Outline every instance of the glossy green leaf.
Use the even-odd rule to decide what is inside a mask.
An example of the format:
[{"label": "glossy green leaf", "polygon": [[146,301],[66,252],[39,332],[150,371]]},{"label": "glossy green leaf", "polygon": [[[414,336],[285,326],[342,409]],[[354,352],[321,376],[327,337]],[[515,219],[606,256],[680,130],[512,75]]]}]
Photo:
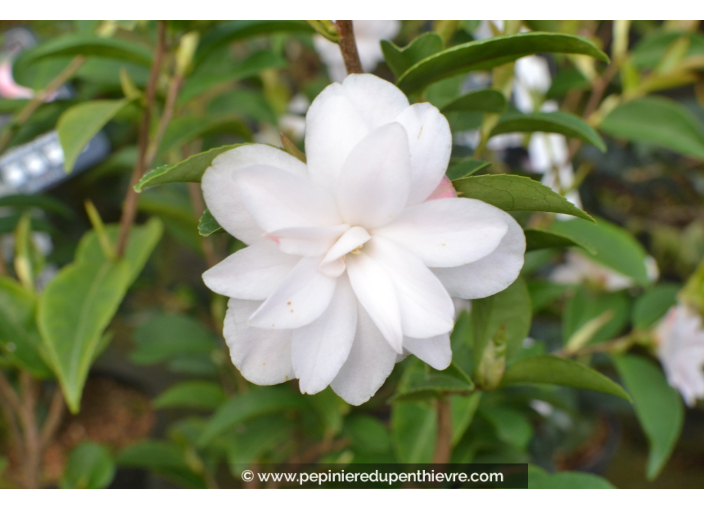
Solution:
[{"label": "glossy green leaf", "polygon": [[579,247],[590,253],[595,254],[596,252],[593,247],[575,239],[567,235],[557,233],[542,229],[532,228],[523,229],[526,237],[526,251],[541,250],[539,249],[554,248]]},{"label": "glossy green leaf", "polygon": [[488,405],[480,408],[479,411],[482,417],[488,421],[494,428],[497,436],[501,441],[512,446],[520,451],[525,451],[534,433],[534,431],[529,419],[525,414],[518,411],[507,406]]},{"label": "glossy green leaf", "polygon": [[470,176],[481,170],[489,167],[492,163],[471,158],[467,158],[463,160],[451,165],[446,172],[447,177],[451,180],[454,180]]},{"label": "glossy green leaf", "polygon": [[454,395],[450,396],[450,400],[452,411],[452,442],[453,446],[457,444],[471,424],[481,400],[482,392],[477,391],[468,396],[460,395]]},{"label": "glossy green leaf", "polygon": [[635,355],[613,356],[614,362],[621,378],[632,397],[637,417],[648,439],[650,447],[647,468],[647,478],[652,481],[660,472],[669,458],[681,432],[684,418],[684,406],[682,400],[676,390],[669,386],[661,370],[649,360]]},{"label": "glossy green leaf", "polygon": [[27,56],[30,62],[35,62],[43,59],[81,55],[86,56],[96,56],[137,63],[146,66],[151,66],[152,56],[149,48],[136,43],[116,38],[101,37],[96,35],[82,34],[70,34],[50,39],[29,51]]},{"label": "glossy green leaf", "polygon": [[474,384],[466,373],[456,364],[451,364],[447,369],[440,371],[431,368],[420,363],[416,363],[409,366],[404,374],[404,382],[398,389],[391,401],[408,400],[417,400],[430,399],[447,394],[468,394],[474,390]]},{"label": "glossy green leaf", "polygon": [[483,89],[469,92],[453,100],[442,107],[442,113],[461,111],[485,112],[492,113],[502,113],[505,109],[507,104],[506,99],[502,93],[493,89]]},{"label": "glossy green leaf", "polygon": [[235,144],[215,148],[192,156],[176,164],[170,165],[165,165],[154,169],[147,173],[135,186],[135,191],[140,192],[147,188],[157,185],[178,182],[200,182],[202,175],[216,157],[221,154],[242,145],[243,144]]},{"label": "glossy green leaf", "polygon": [[545,95],[546,99],[554,99],[559,98],[565,95],[572,90],[582,91],[591,87],[591,83],[578,69],[574,68],[572,69],[568,69],[558,72]]},{"label": "glossy green leaf", "polygon": [[550,355],[529,356],[518,360],[507,369],[502,382],[502,386],[517,384],[531,384],[535,383],[560,385],[610,394],[630,401],[628,394],[617,384],[607,377],[587,366],[572,360]]},{"label": "glossy green leaf", "polygon": [[436,33],[432,32],[426,32],[416,38],[404,48],[400,48],[391,41],[383,40],[380,42],[385,61],[396,77],[400,76],[409,68],[423,59],[439,52],[443,49],[444,45],[442,38]]},{"label": "glossy green leaf", "polygon": [[598,217],[595,224],[578,219],[555,222],[549,227],[550,231],[569,236],[583,244],[594,247],[595,254],[585,251],[581,251],[584,255],[591,258],[597,262],[633,279],[638,285],[647,286],[651,284],[646,265],[647,254],[638,241],[627,230]]},{"label": "glossy green leaf", "polygon": [[217,221],[212,215],[208,209],[206,209],[201,217],[199,221],[198,227],[198,231],[201,236],[207,237],[213,234],[223,232],[224,230]]},{"label": "glossy green leaf", "polygon": [[589,322],[601,316],[606,312],[613,314],[612,318],[602,326],[593,334],[590,343],[598,343],[616,338],[624,329],[628,323],[630,316],[630,300],[624,292],[610,293],[596,292],[584,287],[579,287],[567,302],[564,309],[562,325],[563,339],[565,343],[579,330]]},{"label": "glossy green leaf", "polygon": [[528,55],[540,53],[563,53],[588,55],[607,62],[609,58],[586,39],[568,35],[553,33],[529,32],[470,42],[454,46],[422,60],[411,67],[398,79],[397,85],[407,94],[416,92],[439,80],[471,71],[490,69]]},{"label": "glossy green leaf", "polygon": [[602,477],[589,473],[563,471],[551,474],[534,465],[529,465],[528,472],[528,489],[616,489],[613,485]]},{"label": "glossy green leaf", "polygon": [[165,391],[154,400],[154,407],[158,409],[171,408],[215,409],[221,405],[225,400],[226,396],[220,384],[208,381],[186,381],[172,386]]},{"label": "glossy green leaf", "polygon": [[508,133],[519,132],[531,133],[536,132],[555,133],[570,137],[577,138],[598,148],[602,151],[606,151],[606,146],[597,132],[578,116],[564,112],[556,111],[554,112],[539,112],[527,113],[513,112],[503,115],[491,132],[491,136]]},{"label": "glossy green leaf", "polygon": [[673,100],[662,97],[646,97],[627,102],[618,106],[605,117],[598,128],[612,136],[636,142],[643,142],[668,149],[689,156],[700,159],[704,159],[704,133],[701,123],[688,111],[680,104]]},{"label": "glossy green leaf", "polygon": [[64,165],[66,172],[71,172],[76,161],[89,142],[110,120],[132,100],[126,98],[119,100],[106,100],[88,101],[72,107],[65,111],[59,119],[56,128],[64,153]]},{"label": "glossy green leaf", "polygon": [[505,211],[541,211],[573,215],[591,221],[591,216],[549,188],[530,178],[506,174],[498,175],[481,175],[462,178],[452,182],[460,197],[480,199]]},{"label": "glossy green leaf", "polygon": [[658,320],[664,316],[670,307],[676,305],[677,294],[681,288],[678,284],[660,284],[647,289],[642,295],[638,297],[633,308],[632,319],[634,328],[647,328],[655,324]]},{"label": "glossy green leaf", "polygon": [[108,449],[104,446],[91,442],[83,442],[71,451],[65,468],[61,476],[60,485],[61,489],[101,489],[107,487],[113,480],[116,469],[115,463]]},{"label": "glossy green leaf", "polygon": [[172,315],[159,313],[153,315],[136,330],[134,338],[136,349],[130,357],[134,363],[147,365],[163,362],[184,355],[189,357],[199,354],[209,355],[219,346],[213,334],[205,328],[201,322],[186,315]]}]

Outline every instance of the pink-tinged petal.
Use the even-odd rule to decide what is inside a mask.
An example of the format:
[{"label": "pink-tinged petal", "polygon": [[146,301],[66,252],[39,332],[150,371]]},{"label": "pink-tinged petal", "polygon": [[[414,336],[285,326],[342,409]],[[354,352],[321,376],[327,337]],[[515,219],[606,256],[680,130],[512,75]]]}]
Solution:
[{"label": "pink-tinged petal", "polygon": [[523,231],[516,221],[505,212],[508,230],[498,246],[494,251],[478,261],[461,266],[449,268],[436,268],[432,270],[444,285],[451,296],[466,299],[480,299],[497,293],[503,290],[516,280],[523,266],[526,243]]},{"label": "pink-tinged petal", "polygon": [[451,181],[447,176],[443,176],[442,180],[438,186],[431,194],[426,200],[433,200],[445,198],[456,198],[457,194],[455,189]]},{"label": "pink-tinged petal", "polygon": [[264,300],[273,292],[299,261],[300,257],[289,255],[281,252],[272,241],[262,240],[257,243],[236,252],[204,273],[203,278],[205,285],[214,292],[233,298],[252,300]]},{"label": "pink-tinged petal", "polygon": [[452,137],[448,121],[435,107],[428,103],[421,103],[408,106],[395,120],[404,126],[408,136],[410,153],[411,169],[411,185],[408,200],[408,205],[414,205],[426,200],[437,187],[445,174],[450,158],[452,146]]},{"label": "pink-tinged petal", "polygon": [[223,334],[229,348],[232,361],[246,379],[254,384],[263,385],[270,385],[282,383],[295,377],[291,359],[291,330],[271,330],[255,328],[248,324],[248,318],[261,303],[256,301],[244,301],[230,298],[224,324]]},{"label": "pink-tinged petal", "polygon": [[364,252],[380,264],[395,286],[400,311],[403,334],[408,337],[427,338],[450,332],[454,325],[454,305],[450,296],[445,288],[435,275],[417,257],[387,240],[374,236],[365,246]]},{"label": "pink-tinged petal", "polygon": [[453,267],[475,262],[495,251],[508,229],[508,220],[514,221],[508,214],[495,207],[475,199],[459,198],[448,198],[428,201],[406,209],[395,221],[376,230],[371,234],[393,241],[417,256],[429,267]]},{"label": "pink-tinged petal", "polygon": [[253,314],[250,318],[250,324],[256,327],[271,329],[293,329],[309,324],[322,315],[329,305],[336,286],[336,279],[324,275],[317,269],[321,257],[303,257],[276,289]]},{"label": "pink-tinged petal", "polygon": [[394,285],[388,274],[378,262],[362,252],[358,254],[351,254],[346,257],[347,271],[353,289],[359,301],[388,343],[396,352],[401,353],[403,336],[399,305]]},{"label": "pink-tinged petal", "polygon": [[452,355],[450,337],[449,333],[444,334],[429,338],[422,338],[422,339],[406,337],[404,339],[403,345],[405,349],[429,365],[436,370],[445,370],[450,364],[452,359]]},{"label": "pink-tinged petal", "polygon": [[234,178],[238,186],[243,205],[260,228],[267,232],[293,227],[313,227],[332,226],[341,224],[334,198],[324,190],[318,187],[305,178],[272,167],[260,166],[253,166],[237,171]]},{"label": "pink-tinged petal", "polygon": [[293,330],[292,345],[292,357],[294,369],[302,393],[316,394],[326,388],[336,376],[347,359],[354,339],[357,326],[357,301],[347,278],[343,276],[338,281],[335,293],[327,310],[316,320],[306,326]]},{"label": "pink-tinged petal", "polygon": [[318,256],[326,254],[341,235],[351,227],[344,224],[330,227],[294,227],[286,228],[267,233],[267,237],[273,241],[278,245],[278,249],[284,253],[303,256]]},{"label": "pink-tinged petal", "polygon": [[237,184],[233,177],[235,173],[244,168],[254,165],[267,165],[304,178],[306,174],[306,168],[305,164],[282,150],[270,146],[259,144],[250,144],[233,149],[220,155],[213,160],[212,164],[205,172],[202,178],[201,186],[206,204],[209,210],[221,226],[230,234],[247,244],[253,244],[261,240],[263,231],[255,222],[243,205]]},{"label": "pink-tinged petal", "polygon": [[351,228],[344,233],[330,249],[326,254],[320,265],[320,270],[325,274],[336,277],[343,273],[346,266],[345,265],[343,257],[350,252],[360,247],[371,238],[370,234],[362,227],[357,226]]},{"label": "pink-tinged petal", "polygon": [[359,225],[369,229],[384,225],[395,218],[403,209],[408,198],[410,167],[407,136],[402,126],[397,123],[390,123],[383,126],[369,134],[353,149],[346,160],[338,180],[335,194],[340,212],[346,223],[353,225]]},{"label": "pink-tinged petal", "polygon": [[331,384],[332,390],[347,402],[353,405],[359,405],[369,400],[383,384],[392,371],[396,362],[397,354],[395,350],[391,348],[363,307],[359,305],[356,334],[349,354],[345,363]]}]

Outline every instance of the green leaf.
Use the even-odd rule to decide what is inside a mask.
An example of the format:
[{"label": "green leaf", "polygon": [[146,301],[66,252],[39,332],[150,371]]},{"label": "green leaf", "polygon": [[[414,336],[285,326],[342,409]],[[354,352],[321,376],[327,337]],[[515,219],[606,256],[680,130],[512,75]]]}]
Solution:
[{"label": "green leaf", "polygon": [[595,254],[579,250],[586,256],[605,266],[631,278],[639,285],[646,287],[652,283],[648,275],[646,264],[647,253],[634,237],[626,230],[601,218],[596,218],[596,222],[592,223],[577,219],[555,222],[549,227],[550,231],[569,236],[583,244],[591,246],[596,250]]},{"label": "green leaf", "polygon": [[526,237],[526,251],[530,251],[551,248],[579,247],[590,253],[595,254],[596,252],[593,247],[564,234],[559,234],[547,230],[534,228],[523,229]]},{"label": "green leaf", "polygon": [[431,368],[421,363],[414,363],[407,368],[404,374],[404,383],[399,386],[396,394],[392,397],[392,401],[405,400],[419,400],[439,397],[448,394],[468,394],[474,390],[474,385],[470,378],[460,367],[453,363],[447,369],[440,371]]},{"label": "green leaf", "polygon": [[356,451],[361,453],[374,454],[384,453],[391,450],[391,440],[389,432],[383,422],[368,415],[356,414],[350,416],[345,420],[344,429],[345,435],[350,438],[352,448]]},{"label": "green leaf", "polygon": [[598,147],[602,152],[606,152],[606,146],[597,132],[578,116],[560,111],[553,112],[535,112],[531,113],[511,112],[502,116],[491,132],[491,136],[507,133],[520,132],[525,132],[529,133],[538,132],[554,133],[561,134],[567,137],[574,137]]},{"label": "green leaf", "polygon": [[631,401],[629,395],[617,384],[607,377],[587,366],[572,360],[550,355],[529,356],[518,360],[507,369],[502,382],[502,386],[517,384],[553,384],[600,392],[609,394]]},{"label": "green leaf", "polygon": [[598,128],[612,136],[636,142],[643,142],[668,149],[689,156],[700,159],[704,159],[704,134],[701,123],[688,111],[680,104],[673,100],[662,97],[647,97],[633,100],[618,106],[605,117]]},{"label": "green leaf", "polygon": [[562,326],[563,332],[563,340],[565,344],[571,339],[574,334],[589,322],[608,311],[614,316],[594,333],[589,343],[598,343],[610,340],[616,337],[621,333],[628,323],[630,312],[630,300],[624,292],[611,293],[595,292],[581,286],[567,302],[564,309]]},{"label": "green leaf", "polygon": [[254,418],[273,413],[280,413],[290,410],[300,409],[308,407],[304,397],[283,387],[256,387],[245,393],[234,396],[223,404],[219,408],[208,422],[198,442],[199,446],[205,446],[222,433],[238,424],[243,423]]},{"label": "green leaf", "polygon": [[489,167],[492,163],[471,158],[467,158],[450,166],[446,173],[447,177],[451,180],[454,180],[470,176],[479,171]]},{"label": "green leaf", "polygon": [[198,227],[198,231],[201,236],[206,237],[216,233],[223,232],[224,230],[217,221],[212,215],[208,209],[206,209],[201,217],[199,221]]},{"label": "green leaf", "polygon": [[83,102],[66,110],[59,119],[56,127],[63,150],[65,159],[64,165],[66,172],[71,172],[76,161],[89,142],[110,120],[132,100],[126,98],[119,100],[103,100]]},{"label": "green leaf", "polygon": [[14,365],[29,371],[33,376],[41,379],[50,377],[52,373],[44,358],[40,335],[37,328],[35,315],[36,305],[36,297],[16,281],[7,277],[0,277],[0,345],[4,358]]},{"label": "green leaf", "polygon": [[75,217],[73,210],[61,201],[48,195],[20,195],[8,195],[0,197],[0,207],[10,207],[20,212],[32,209],[40,209],[48,213],[56,214],[64,218],[71,219]]},{"label": "green leaf", "polygon": [[392,405],[391,416],[392,444],[399,462],[404,463],[431,463],[435,448],[437,429],[437,422],[436,411],[433,401],[396,402]]},{"label": "green leaf", "polygon": [[528,55],[540,53],[563,53],[588,55],[607,62],[609,58],[586,39],[563,34],[534,32],[529,32],[471,42],[454,46],[422,60],[411,67],[398,79],[397,85],[407,94],[422,90],[430,84],[448,77],[473,71],[490,69]]},{"label": "green leaf", "polygon": [[637,417],[648,439],[650,447],[647,469],[647,477],[650,481],[657,477],[669,458],[681,432],[684,416],[684,406],[681,399],[676,390],[668,384],[661,370],[650,361],[644,358],[632,354],[612,357],[621,378],[632,397]]},{"label": "green leaf", "polygon": [[696,32],[686,32],[667,29],[660,29],[646,32],[633,49],[633,63],[640,68],[647,68],[651,69],[656,67],[670,46],[680,38],[685,37],[689,42],[689,48],[685,57],[700,55],[704,54],[704,36]]},{"label": "green leaf", "polygon": [[154,314],[136,330],[134,338],[137,349],[129,357],[134,363],[146,365],[155,364],[175,358],[181,355],[193,356],[201,353],[209,355],[217,348],[218,344],[213,334],[204,327],[198,320],[186,315]]},{"label": "green leaf", "polygon": [[450,400],[452,411],[452,446],[457,445],[472,422],[482,397],[482,392],[477,391],[468,396],[460,395],[454,395],[450,396]]},{"label": "green leaf", "polygon": [[480,415],[490,423],[494,427],[497,437],[503,442],[512,446],[520,451],[525,451],[534,433],[533,427],[525,414],[506,406],[486,405],[479,409]]},{"label": "green leaf", "polygon": [[147,67],[151,65],[152,56],[148,47],[121,39],[103,37],[85,34],[70,34],[50,39],[29,51],[27,57],[29,62],[36,62],[42,59],[81,55],[86,56],[96,56],[137,63]]},{"label": "green leaf", "polygon": [[400,48],[391,41],[383,40],[380,42],[385,61],[396,77],[400,76],[409,68],[421,60],[437,53],[443,49],[444,45],[442,38],[437,33],[431,32],[426,32],[416,38],[404,48]]},{"label": "green leaf", "polygon": [[461,197],[478,199],[495,206],[505,211],[541,211],[573,215],[588,220],[592,220],[591,216],[561,196],[542,184],[527,177],[504,174],[498,175],[484,175],[467,177],[453,181],[453,185]]},{"label": "green leaf", "polygon": [[529,280],[527,283],[534,315],[543,310],[548,305],[565,294],[573,286],[554,283],[550,281],[538,280]]},{"label": "green leaf", "polygon": [[116,460],[119,466],[147,469],[179,484],[192,488],[205,488],[205,483],[200,475],[194,473],[186,458],[184,450],[176,444],[163,441],[151,440],[146,440],[130,446],[118,454]]},{"label": "green leaf", "polygon": [[[133,227],[126,249],[124,258],[118,261],[107,260],[102,252],[95,232],[89,232],[82,240],[77,250],[75,261],[62,269],[59,273],[46,287],[39,301],[37,320],[45,351],[59,380],[69,408],[74,413],[78,413],[83,386],[89,370],[107,327],[129,287],[141,270],[161,235],[162,227],[158,220],[151,220],[146,225]],[[114,240],[118,227],[113,226],[107,230]]]},{"label": "green leaf", "polygon": [[249,467],[267,453],[281,449],[281,443],[291,436],[294,431],[294,424],[278,415],[270,415],[255,419],[238,427],[225,437],[222,442],[227,450],[227,458],[231,474],[239,478],[243,470]]},{"label": "green leaf", "polygon": [[681,285],[671,284],[660,284],[647,289],[642,295],[637,298],[633,310],[632,317],[633,327],[642,329],[647,328],[655,324],[659,319],[663,317],[670,307],[676,304],[677,294],[681,288]]},{"label": "green leaf", "polygon": [[266,122],[275,127],[278,123],[278,117],[262,92],[248,89],[241,88],[234,90],[228,91],[214,98],[208,105],[206,112],[209,115],[214,115],[237,114],[247,117],[258,122]]},{"label": "green leaf", "polygon": [[172,121],[167,129],[159,149],[159,154],[163,156],[172,148],[181,146],[196,139],[212,135],[222,134],[224,133],[240,137],[250,142],[252,135],[248,126],[237,116],[200,117],[184,115]]},{"label": "green leaf", "polygon": [[140,180],[135,186],[136,192],[141,192],[145,189],[157,185],[178,182],[200,182],[202,175],[216,157],[223,153],[235,148],[242,146],[244,144],[235,144],[218,147],[192,156],[176,164],[170,165],[166,165],[153,169],[140,179]]},{"label": "green leaf", "polygon": [[564,471],[551,474],[534,465],[529,465],[528,470],[528,489],[616,489],[613,485],[602,477],[589,473]]},{"label": "green leaf", "polygon": [[591,86],[591,82],[577,69],[568,69],[558,72],[545,95],[546,99],[554,99],[562,97],[572,90],[576,90],[579,91],[589,89]]},{"label": "green leaf", "polygon": [[208,381],[186,381],[172,386],[156,398],[153,403],[155,408],[160,409],[177,407],[184,408],[204,409],[208,410],[217,408],[225,401],[226,396],[220,384]]},{"label": "green leaf", "polygon": [[101,489],[107,487],[113,480],[116,468],[112,457],[107,448],[99,444],[91,442],[83,442],[71,451],[65,468],[61,478],[60,485],[61,489]]},{"label": "green leaf", "polygon": [[443,113],[447,113],[457,111],[467,111],[497,113],[501,113],[505,110],[507,102],[505,96],[499,91],[492,89],[485,89],[469,92],[453,100],[447,104],[441,109]]}]

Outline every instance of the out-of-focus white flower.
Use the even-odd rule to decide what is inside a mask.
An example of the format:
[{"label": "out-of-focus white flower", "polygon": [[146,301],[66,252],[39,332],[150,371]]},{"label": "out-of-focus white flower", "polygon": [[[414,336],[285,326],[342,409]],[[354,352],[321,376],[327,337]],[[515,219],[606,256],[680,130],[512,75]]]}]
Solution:
[{"label": "out-of-focus white flower", "polygon": [[276,384],[297,377],[303,393],[316,393],[329,386],[350,404],[361,404],[375,394],[402,355],[412,353],[438,370],[446,368],[451,360],[449,332],[453,329],[455,307],[451,298],[477,299],[502,291],[516,279],[524,262],[525,238],[521,228],[509,214],[476,199],[448,197],[444,175],[451,153],[451,133],[446,119],[430,103],[411,104],[397,87],[375,76],[359,74],[328,86],[315,100],[308,111],[305,140],[307,164],[274,147],[256,144],[239,147],[217,157],[201,181],[207,207],[225,230],[248,245],[202,275],[207,287],[230,298],[223,331],[234,363],[247,379],[257,384]]},{"label": "out-of-focus white flower", "polygon": [[[353,24],[356,43],[362,67],[365,72],[370,72],[374,70],[377,64],[384,59],[380,44],[380,40],[391,40],[400,32],[401,22],[397,20],[354,20]],[[327,67],[329,77],[334,81],[341,82],[347,74],[339,45],[328,40],[321,36],[316,35],[313,42],[316,50]]]},{"label": "out-of-focus white flower", "polygon": [[683,304],[677,304],[671,308],[655,330],[655,336],[657,343],[657,355],[663,366],[669,384],[680,392],[687,405],[691,407],[695,405],[697,399],[704,398],[704,330],[701,316]]},{"label": "out-of-focus white flower", "polygon": [[[637,285],[631,278],[605,266],[576,251],[571,251],[566,254],[566,262],[558,267],[551,273],[550,278],[554,283],[569,284],[577,284],[589,282],[608,291],[617,291],[633,287]],[[648,255],[643,261],[650,281],[656,281],[660,275],[655,260]]]}]

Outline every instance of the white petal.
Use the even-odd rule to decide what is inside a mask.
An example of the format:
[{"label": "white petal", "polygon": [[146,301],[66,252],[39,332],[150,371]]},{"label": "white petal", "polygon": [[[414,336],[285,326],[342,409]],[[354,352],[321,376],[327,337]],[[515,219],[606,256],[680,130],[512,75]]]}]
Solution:
[{"label": "white petal", "polygon": [[207,207],[218,222],[227,232],[247,244],[257,243],[261,238],[262,230],[253,220],[242,203],[236,183],[233,178],[234,173],[245,167],[257,164],[275,167],[295,175],[306,176],[306,168],[305,164],[282,150],[269,146],[258,144],[250,144],[233,149],[220,155],[213,160],[212,164],[205,172],[202,178],[201,186]]},{"label": "white petal", "polygon": [[408,201],[410,206],[424,201],[436,188],[445,174],[450,158],[452,146],[452,137],[448,121],[437,108],[428,103],[419,103],[406,108],[395,120],[404,126],[408,135],[411,164],[411,186]]},{"label": "white petal", "polygon": [[404,337],[403,347],[436,370],[445,370],[450,364],[452,359],[452,355],[450,337],[449,333],[433,337],[419,339],[417,338]]},{"label": "white petal", "polygon": [[374,231],[373,235],[390,239],[419,257],[428,267],[454,267],[477,261],[494,252],[508,230],[508,214],[495,207],[475,199],[461,198],[446,198],[428,201],[406,209],[402,213],[395,221]]},{"label": "white petal", "polygon": [[321,258],[309,257],[304,257],[300,261],[275,290],[264,302],[250,318],[250,322],[253,326],[270,329],[288,329],[297,328],[310,323],[316,319],[327,309],[335,289],[336,279],[323,275],[317,268]]},{"label": "white petal", "polygon": [[329,276],[338,276],[344,272],[345,265],[343,257],[348,253],[355,249],[360,247],[371,238],[370,234],[362,227],[357,226],[351,228],[345,232],[329,250],[323,259],[320,265],[320,270]]},{"label": "white petal", "polygon": [[380,264],[393,282],[400,310],[403,335],[417,338],[427,338],[450,332],[454,325],[454,304],[446,289],[434,274],[416,256],[397,246],[393,242],[374,236],[365,246],[364,252]]},{"label": "white petal", "polygon": [[401,353],[403,337],[399,305],[394,285],[390,277],[379,263],[364,253],[352,254],[346,256],[347,270],[352,287],[359,301],[379,330],[396,352]]},{"label": "white petal", "polygon": [[371,74],[351,74],[342,82],[343,92],[352,103],[366,124],[369,132],[395,120],[409,105],[408,99],[398,87],[387,81]]},{"label": "white petal", "polygon": [[315,394],[326,388],[336,376],[347,359],[353,342],[357,325],[357,300],[346,277],[342,277],[338,281],[335,293],[327,310],[318,319],[306,326],[293,330],[292,345],[292,357],[295,374],[299,381],[301,393]]},{"label": "white petal", "polygon": [[516,221],[505,212],[508,225],[508,231],[495,251],[476,262],[452,268],[437,268],[433,270],[452,296],[467,299],[480,299],[497,293],[503,290],[516,280],[523,265],[526,243],[523,231]]},{"label": "white petal", "polygon": [[345,162],[338,180],[335,194],[340,212],[346,223],[372,228],[386,224],[398,215],[403,209],[407,201],[410,182],[410,166],[408,140],[403,127],[397,123],[389,123],[372,132],[353,149]]},{"label": "white petal", "polygon": [[396,362],[397,354],[389,345],[368,315],[363,307],[359,306],[357,328],[352,348],[346,361],[331,384],[332,389],[347,402],[353,405],[359,405],[370,399],[383,384],[392,371]]},{"label": "white petal", "polygon": [[260,166],[251,166],[237,172],[234,177],[238,185],[243,204],[252,217],[261,228],[267,232],[293,227],[333,226],[341,223],[333,197],[324,190],[316,186],[304,177],[295,176],[289,173],[272,167]]},{"label": "white petal", "polygon": [[244,301],[230,298],[227,313],[225,317],[223,334],[229,348],[232,361],[246,379],[253,383],[261,385],[269,385],[278,384],[294,378],[294,373],[291,358],[291,330],[270,330],[251,327],[248,323],[248,318],[260,303],[256,301]]},{"label": "white petal", "polygon": [[267,233],[267,237],[277,244],[279,249],[285,253],[304,256],[317,256],[326,254],[341,235],[347,231],[350,226],[345,224],[328,227],[293,227],[281,229]]},{"label": "white petal", "polygon": [[262,300],[267,298],[277,287],[298,262],[300,257],[285,254],[280,251],[272,241],[262,240],[257,243],[237,251],[204,273],[203,278],[205,285],[214,292],[233,298],[253,300]]}]

